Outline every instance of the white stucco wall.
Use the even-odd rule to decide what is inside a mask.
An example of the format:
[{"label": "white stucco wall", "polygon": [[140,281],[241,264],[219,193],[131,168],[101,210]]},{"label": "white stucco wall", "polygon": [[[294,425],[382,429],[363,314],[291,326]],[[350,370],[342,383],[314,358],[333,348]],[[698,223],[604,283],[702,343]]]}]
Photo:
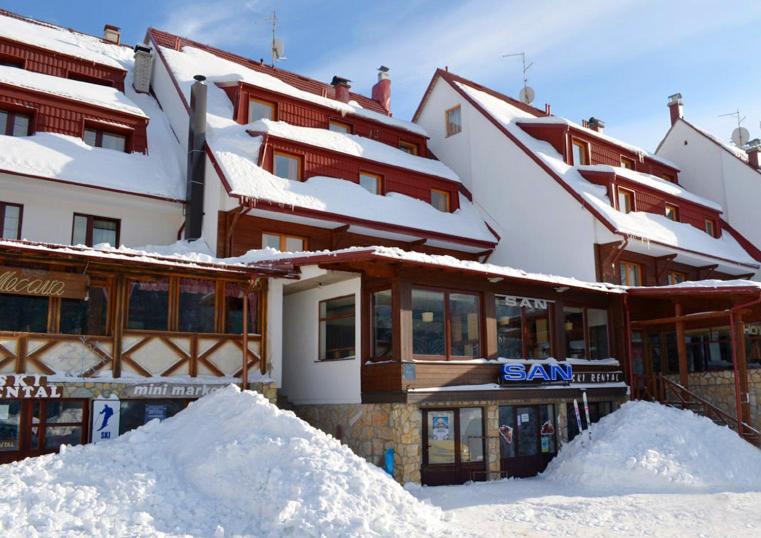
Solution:
[{"label": "white stucco wall", "polygon": [[270,367],[269,374],[274,381],[277,388],[282,388],[283,384],[283,288],[283,281],[279,279],[270,279],[268,283],[267,310],[266,343],[267,362]]},{"label": "white stucco wall", "polygon": [[[570,194],[446,82],[439,78],[417,122],[429,132],[431,149],[439,159],[456,171],[466,182],[473,195],[474,202],[486,220],[502,237],[489,262],[514,266],[527,270],[575,277],[587,280],[596,280],[594,245],[597,231],[594,217]],[[461,133],[446,138],[444,111],[458,104],[461,106],[463,128]]]},{"label": "white stucco wall", "polygon": [[[283,367],[284,371],[283,392],[291,402],[297,405],[327,403],[361,403],[361,342],[360,299],[361,279],[357,277],[341,282],[322,286],[285,296],[283,304]],[[349,295],[355,295],[355,337],[356,357],[350,360],[318,361],[319,319],[318,311],[319,301]]]},{"label": "white stucco wall", "polygon": [[23,212],[21,237],[26,240],[64,244],[71,244],[74,212],[121,220],[120,240],[123,245],[134,247],[152,244],[171,244],[177,240],[177,234],[183,220],[182,204],[142,197],[4,174],[0,174],[0,197],[4,202],[23,204]]}]

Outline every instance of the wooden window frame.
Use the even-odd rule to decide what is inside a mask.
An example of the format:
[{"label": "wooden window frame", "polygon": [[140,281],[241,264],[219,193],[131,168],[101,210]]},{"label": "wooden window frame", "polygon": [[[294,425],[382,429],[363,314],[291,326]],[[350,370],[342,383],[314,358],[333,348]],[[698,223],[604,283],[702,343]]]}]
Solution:
[{"label": "wooden window frame", "polygon": [[134,139],[134,129],[128,128],[121,128],[91,120],[84,120],[82,126],[82,132],[81,137],[84,142],[85,138],[85,131],[91,130],[96,132],[96,140],[95,145],[90,147],[97,147],[103,149],[102,142],[104,133],[115,135],[124,136],[125,142],[124,153],[132,153],[134,149],[133,143]]},{"label": "wooden window frame", "polygon": [[[664,216],[670,220],[674,222],[680,222],[680,215],[679,206],[675,204],[671,203],[665,203]],[[670,219],[668,216],[669,209],[673,209],[674,219]]]},{"label": "wooden window frame", "polygon": [[[557,355],[555,339],[557,330],[555,326],[556,318],[559,314],[554,302],[548,300],[547,304],[548,322],[548,327],[550,347],[550,357]],[[525,307],[518,306],[520,312],[521,328],[520,326],[521,344],[521,359],[529,359],[528,354],[528,321]],[[497,299],[507,297],[510,293],[495,293],[494,296],[496,310]],[[498,342],[495,341],[496,347],[498,347]],[[586,329],[586,317],[584,321]],[[564,305],[568,307],[573,305]]]},{"label": "wooden window frame", "polygon": [[403,148],[406,148],[410,150],[408,153],[412,155],[419,156],[419,149],[417,144],[400,139],[398,143],[399,148],[405,151]]},{"label": "wooden window frame", "polygon": [[[559,307],[555,307],[554,315],[560,316],[560,321],[564,321],[564,310],[566,307],[571,308],[577,308],[582,310],[583,324],[583,330],[585,341],[585,359],[592,361],[600,359],[591,359],[590,346],[590,339],[588,315],[588,310],[598,310],[605,311],[607,315],[607,321],[606,334],[608,341],[609,352],[611,351],[613,340],[611,317],[611,313],[609,308],[604,306],[590,306],[573,301],[563,303]],[[565,354],[565,341],[561,342],[563,346],[562,354]],[[549,303],[554,307],[558,303]],[[565,327],[563,327],[563,335],[565,332]]]},{"label": "wooden window frame", "polygon": [[377,181],[378,191],[372,194],[381,195],[385,195],[384,177],[380,174],[363,170],[360,170],[358,176],[358,180],[357,184],[361,186],[361,176],[370,176],[376,178]]},{"label": "wooden window frame", "polygon": [[[314,362],[321,362],[319,363],[353,360],[357,359],[358,344],[361,345],[361,342],[357,342],[356,334],[357,322],[356,316],[357,312],[357,295],[353,293],[348,294],[342,295],[318,301],[317,310],[318,325],[317,352],[317,360]],[[355,334],[354,343],[354,357],[347,357],[331,359],[327,358],[321,358],[320,351],[321,332],[322,322],[331,321],[341,319],[348,319],[350,318],[354,319],[354,330]],[[331,301],[348,298],[351,297],[354,301],[354,308],[352,314],[348,314],[323,318],[321,314],[321,308],[322,304]]]},{"label": "wooden window frame", "polygon": [[620,197],[622,193],[631,199],[631,208],[629,212],[636,212],[636,195],[635,191],[621,186],[616,186],[616,207],[619,212],[629,213],[621,209],[620,204]]},{"label": "wooden window frame", "polygon": [[[261,248],[264,248],[264,235],[278,236],[280,243],[281,247],[285,246],[286,241],[288,238],[293,239],[298,239],[302,241],[303,245],[304,251],[308,250],[308,238],[304,236],[265,230],[261,230]],[[281,253],[286,251],[280,250]]]},{"label": "wooden window frame", "polygon": [[435,188],[431,188],[431,198],[430,202],[431,206],[440,211],[440,209],[433,205],[433,194],[434,192],[446,195],[447,204],[446,211],[441,211],[447,213],[452,213],[451,194],[449,191],[441,189]]},{"label": "wooden window frame", "polygon": [[333,131],[334,132],[338,132],[344,134],[354,134],[353,125],[347,122],[338,120],[337,119],[329,118],[328,123],[328,129],[332,131],[331,126],[334,125],[339,125],[348,129],[345,133],[342,131]]},{"label": "wooden window frame", "polygon": [[[644,283],[644,269],[642,264],[636,262],[626,261],[619,261],[619,270],[618,272],[620,280],[621,275],[621,271],[623,267],[630,266],[634,267],[636,271],[639,282],[639,284],[635,284],[621,281],[619,284],[629,286],[642,286]],[[628,279],[628,271],[624,271],[624,275],[627,275],[627,281]]]},{"label": "wooden window frame", "polygon": [[255,97],[249,95],[247,102],[247,117],[247,123],[252,123],[251,113],[252,109],[251,104],[252,101],[268,107],[272,110],[272,117],[271,121],[278,121],[278,109],[277,102],[267,100]]},{"label": "wooden window frame", "polygon": [[[714,219],[705,217],[704,220],[704,231],[712,237],[716,237],[716,224]],[[710,231],[709,229],[710,226]]]},{"label": "wooden window frame", "polygon": [[[277,157],[283,157],[297,160],[297,178],[292,181],[303,181],[303,156],[298,154],[288,152],[279,150],[273,150],[272,163],[272,174],[275,175],[276,165],[276,161]],[[292,180],[289,178],[282,178],[287,179]],[[281,177],[280,175],[275,177]]]},{"label": "wooden window frame", "polygon": [[11,206],[19,208],[19,220],[16,240],[20,240],[23,221],[23,210],[24,206],[22,204],[0,201],[0,238],[3,238],[4,232],[4,224],[6,207]]},{"label": "wooden window frame", "polygon": [[[589,143],[581,139],[572,136],[571,139],[570,164],[573,166],[586,166],[591,164],[591,148]],[[576,146],[583,148],[584,163],[574,163],[574,153],[573,149],[575,145]]]},{"label": "wooden window frame", "polygon": [[[445,129],[446,137],[454,136],[462,131],[462,114],[461,105],[459,104],[447,109],[446,109],[444,113],[445,117]],[[451,124],[449,120],[449,114],[456,110],[460,110],[460,115],[459,128],[456,130],[450,128]]]},{"label": "wooden window frame", "polygon": [[680,271],[670,270],[667,273],[666,285],[674,285],[680,283],[676,281],[676,278],[672,283],[672,275],[677,275],[681,276],[682,282],[687,282],[687,273]]},{"label": "wooden window frame", "polygon": [[[636,163],[635,159],[633,159],[624,155],[621,155],[620,158],[621,167],[627,169],[632,170],[636,170]],[[632,164],[631,168],[629,168],[623,163],[628,162]]]},{"label": "wooden window frame", "polygon": [[0,108],[0,112],[7,114],[7,122],[5,132],[0,134],[0,135],[13,136],[13,130],[15,125],[16,117],[19,115],[28,117],[29,122],[26,135],[21,136],[29,136],[33,135],[35,131],[34,127],[35,123],[35,113],[32,109],[8,107],[4,106]]},{"label": "wooden window frame", "polygon": [[74,236],[74,224],[77,217],[83,217],[87,218],[86,242],[85,243],[87,246],[92,247],[94,224],[94,220],[99,220],[115,222],[116,224],[116,244],[113,248],[119,248],[121,232],[121,219],[74,212],[72,222],[71,243],[73,246]]},{"label": "wooden window frame", "polygon": [[[450,294],[457,294],[474,296],[478,298],[479,306],[479,350],[481,355],[484,355],[485,329],[484,293],[478,291],[455,289],[432,286],[424,286],[414,285],[410,287],[410,314],[414,311],[412,295],[415,290],[430,291],[444,294],[444,355],[427,355],[414,353],[414,325],[410,326],[410,334],[413,340],[410,350],[411,350],[413,359],[442,361],[459,360],[467,360],[479,358],[466,356],[452,355],[451,350],[451,337],[452,331],[451,327],[450,298]],[[410,324],[415,320],[411,319]]]}]

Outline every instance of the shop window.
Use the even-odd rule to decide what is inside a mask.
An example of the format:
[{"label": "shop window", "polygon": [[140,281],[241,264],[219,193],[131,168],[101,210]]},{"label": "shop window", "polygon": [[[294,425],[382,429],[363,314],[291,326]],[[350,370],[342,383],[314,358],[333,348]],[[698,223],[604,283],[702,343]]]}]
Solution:
[{"label": "shop window", "polygon": [[120,220],[116,219],[80,214],[74,214],[72,233],[72,245],[85,245],[90,247],[101,244],[107,244],[113,247],[119,247]]},{"label": "shop window", "polygon": [[67,299],[61,299],[60,322],[60,333],[65,334],[78,334],[96,336],[102,336],[107,334],[108,289],[101,286],[90,286],[87,300]]},{"label": "shop window", "polygon": [[120,435],[137,428],[153,420],[157,420],[162,421],[173,416],[184,409],[188,404],[188,400],[178,399],[164,399],[160,400],[120,400],[119,431]]},{"label": "shop window", "polygon": [[621,156],[621,167],[627,169],[631,170],[635,170],[635,162],[633,159],[623,156]]},{"label": "shop window", "polygon": [[449,109],[445,111],[446,133],[446,137],[451,136],[461,132],[462,130],[461,109],[462,108],[458,105],[454,107]]},{"label": "shop window", "polygon": [[48,325],[48,297],[43,297],[0,294],[0,331],[23,332],[46,333]]},{"label": "shop window", "polygon": [[0,135],[14,136],[19,137],[29,136],[31,134],[32,118],[31,114],[26,114],[19,112],[7,110],[0,110]]},{"label": "shop window", "polygon": [[413,324],[413,354],[425,356],[444,356],[446,352],[445,329],[445,293],[440,291],[413,289],[412,294]]},{"label": "shop window", "polygon": [[508,301],[505,296],[496,296],[496,306],[498,349],[499,357],[510,358],[545,358],[551,356],[551,338],[549,305],[539,303],[535,301],[532,306],[517,306]]},{"label": "shop window", "polygon": [[670,220],[677,222],[679,221],[679,211],[678,207],[672,204],[667,203],[665,206],[665,216]]},{"label": "shop window", "polygon": [[461,462],[465,463],[480,462],[484,461],[483,411],[479,406],[474,408],[463,408],[459,409]]},{"label": "shop window", "polygon": [[264,232],[262,235],[262,248],[273,248],[273,249],[285,252],[300,252],[305,251],[307,247],[306,240],[302,237],[270,232]]},{"label": "shop window", "polygon": [[[225,332],[229,334],[242,334],[243,322],[243,312],[244,302],[243,298],[245,291],[244,287],[235,283],[225,283]],[[247,314],[248,330],[250,334],[261,334],[259,315],[259,295],[255,292],[248,292],[248,310]]]},{"label": "shop window", "polygon": [[180,279],[179,284],[179,331],[185,332],[206,333],[215,332],[215,304],[216,299],[215,282],[206,280]]},{"label": "shop window", "polygon": [[264,119],[271,120],[276,120],[276,107],[275,103],[263,100],[253,98],[249,100],[249,123]]},{"label": "shop window", "polygon": [[372,339],[372,354],[373,358],[380,359],[391,357],[393,352],[392,320],[392,294],[391,290],[376,291],[372,295],[372,324],[373,330]]},{"label": "shop window", "polygon": [[[720,327],[688,331],[685,336],[689,372],[702,372],[732,368],[731,338],[729,327]],[[678,372],[678,355],[677,364],[674,372]]]},{"label": "shop window", "polygon": [[565,358],[579,358],[595,360],[609,358],[608,315],[607,310],[601,309],[585,308],[565,306],[563,310],[563,323],[565,335]]},{"label": "shop window", "polygon": [[319,302],[319,361],[355,358],[355,299],[353,295],[332,299]]},{"label": "shop window", "polygon": [[418,155],[418,146],[413,143],[400,140],[398,145],[400,150],[412,155]]},{"label": "shop window", "polygon": [[103,129],[90,126],[85,128],[83,136],[84,142],[91,146],[123,152],[127,152],[127,135],[109,131]]},{"label": "shop window", "polygon": [[16,240],[21,238],[21,228],[23,209],[23,205],[4,202],[0,202],[0,238],[5,239],[11,239]]},{"label": "shop window", "polygon": [[617,188],[618,204],[618,211],[625,213],[629,213],[635,210],[634,196],[634,192],[620,187]]},{"label": "shop window", "polygon": [[349,124],[335,120],[329,120],[329,130],[332,131],[347,134],[352,134],[352,128]]},{"label": "shop window", "polygon": [[623,261],[619,262],[620,284],[628,286],[642,286],[642,268],[640,264],[630,262]]},{"label": "shop window", "polygon": [[707,217],[704,221],[704,231],[709,235],[713,237],[715,237],[716,236],[715,231],[715,223],[713,219],[709,219]]},{"label": "shop window", "polygon": [[587,308],[586,311],[587,333],[588,331],[589,345],[588,358],[594,360],[610,358],[610,349],[608,319],[608,311],[604,309]]},{"label": "shop window", "polygon": [[667,277],[667,281],[668,285],[674,285],[682,283],[686,281],[686,274],[682,272],[676,271],[669,271]]},{"label": "shop window", "polygon": [[572,164],[575,166],[587,165],[590,164],[589,151],[589,146],[587,143],[577,139],[572,139]]},{"label": "shop window", "polygon": [[167,279],[129,281],[129,307],[127,328],[137,330],[148,330],[167,331],[168,325],[169,283]]},{"label": "shop window", "polygon": [[481,356],[480,347],[480,301],[478,295],[458,293],[449,293],[450,338],[450,356],[461,357],[477,357]]},{"label": "shop window", "polygon": [[[479,297],[473,294],[457,293],[419,289],[412,289],[413,326],[413,354],[423,356],[468,358],[481,356],[480,342],[481,335],[480,324],[481,311]],[[449,337],[447,340],[447,324],[449,328]]]},{"label": "shop window", "polygon": [[446,191],[435,189],[431,189],[431,205],[440,211],[445,212],[450,212],[450,193]]},{"label": "shop window", "polygon": [[[500,456],[502,460],[540,456],[552,457],[557,451],[557,440],[555,422],[555,410],[554,405],[543,405],[521,406],[506,405],[499,407],[499,426]],[[542,471],[548,460],[540,460],[530,465],[526,465],[524,469],[517,469],[511,473],[509,464],[507,470],[511,476],[530,476]]]},{"label": "shop window", "polygon": [[373,194],[382,194],[382,177],[379,175],[366,172],[360,172],[359,179],[359,183],[364,189]]},{"label": "shop window", "polygon": [[[589,410],[591,424],[597,423],[602,418],[612,412],[612,402],[607,401],[605,402],[588,402]],[[567,403],[567,408],[568,440],[570,441],[580,433],[579,430],[574,407],[572,403]],[[589,427],[587,422],[585,409],[581,406],[579,408],[581,423],[585,429]]]},{"label": "shop window", "polygon": [[761,323],[747,323],[744,325],[745,341],[746,339],[745,345],[748,367],[753,368],[757,368],[761,367]]},{"label": "shop window", "polygon": [[81,400],[38,400],[33,402],[33,411],[30,444],[30,448],[34,450],[57,450],[62,445],[79,445],[85,441],[83,424],[84,418],[84,408],[85,402]]},{"label": "shop window", "polygon": [[19,435],[21,420],[21,401],[16,398],[11,400],[0,400],[0,453],[16,451],[20,450],[20,439]]},{"label": "shop window", "polygon": [[273,158],[274,162],[273,167],[273,175],[283,178],[297,181],[301,180],[301,159],[299,156],[291,154],[279,152],[276,151]]},{"label": "shop window", "polygon": [[575,307],[563,307],[563,320],[565,336],[565,358],[585,358],[587,354],[586,351],[586,340],[584,328],[584,309]]}]

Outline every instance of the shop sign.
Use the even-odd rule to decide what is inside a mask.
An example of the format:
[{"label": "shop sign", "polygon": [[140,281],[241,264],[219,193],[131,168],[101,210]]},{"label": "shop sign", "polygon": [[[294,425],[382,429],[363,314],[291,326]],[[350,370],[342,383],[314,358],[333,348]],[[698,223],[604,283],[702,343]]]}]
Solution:
[{"label": "shop sign", "polygon": [[81,274],[32,270],[0,266],[0,293],[19,295],[52,297],[76,299],[84,299],[87,294],[87,288],[89,284],[89,277]]},{"label": "shop sign", "polygon": [[503,382],[571,382],[574,376],[573,369],[571,364],[534,364],[530,365],[517,363],[519,364],[504,364],[501,369],[500,380]]},{"label": "shop sign", "polygon": [[518,296],[506,295],[504,296],[500,296],[506,306],[519,307],[523,307],[535,309],[546,309],[549,304],[555,302],[551,300]]},{"label": "shop sign", "polygon": [[47,377],[38,375],[0,375],[0,399],[52,398],[62,398],[62,391],[61,387],[47,383]]},{"label": "shop sign", "polygon": [[128,387],[123,396],[125,398],[198,398],[225,387],[228,384],[192,384],[170,383],[148,383],[144,384],[138,384]]},{"label": "shop sign", "polygon": [[616,371],[580,371],[574,372],[572,383],[584,384],[607,383],[616,383],[624,381],[623,373],[620,369]]},{"label": "shop sign", "polygon": [[746,324],[744,327],[744,331],[745,335],[754,336],[761,336],[761,324]]},{"label": "shop sign", "polygon": [[120,401],[117,399],[102,399],[93,401],[91,438],[93,443],[113,439],[119,436],[120,414]]}]

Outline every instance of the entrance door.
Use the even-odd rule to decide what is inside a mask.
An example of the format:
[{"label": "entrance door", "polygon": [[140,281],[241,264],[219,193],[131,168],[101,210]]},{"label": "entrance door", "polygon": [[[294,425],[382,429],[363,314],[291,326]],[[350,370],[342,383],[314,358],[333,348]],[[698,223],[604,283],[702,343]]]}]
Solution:
[{"label": "entrance door", "polygon": [[545,405],[521,406],[499,406],[501,467],[502,473],[509,477],[527,477],[534,476],[544,470],[551,459],[557,454],[557,441],[554,405]]},{"label": "entrance door", "polygon": [[423,465],[421,469],[421,480],[424,485],[460,484],[470,480],[485,480],[484,436],[483,411],[479,406],[472,408],[423,410]]}]

